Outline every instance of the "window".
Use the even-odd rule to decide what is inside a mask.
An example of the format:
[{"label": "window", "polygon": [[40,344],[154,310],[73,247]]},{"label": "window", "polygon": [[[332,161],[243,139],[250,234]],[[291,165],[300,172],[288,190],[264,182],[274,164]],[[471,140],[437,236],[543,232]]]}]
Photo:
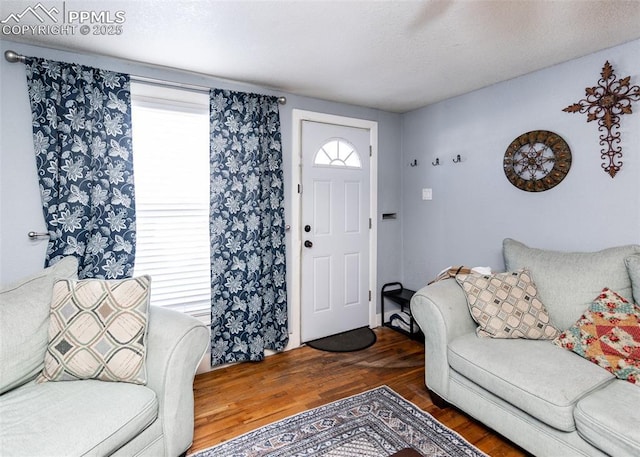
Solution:
[{"label": "window", "polygon": [[209,320],[210,307],[209,202],[209,94],[131,82],[133,143],[137,222],[137,239],[135,275],[148,274],[152,277],[151,292],[151,305],[168,307],[191,314],[205,321]]},{"label": "window", "polygon": [[351,144],[341,139],[332,139],[324,144],[317,152],[314,161],[314,165],[319,166],[326,166],[346,168],[361,168],[361,163],[359,154]]}]

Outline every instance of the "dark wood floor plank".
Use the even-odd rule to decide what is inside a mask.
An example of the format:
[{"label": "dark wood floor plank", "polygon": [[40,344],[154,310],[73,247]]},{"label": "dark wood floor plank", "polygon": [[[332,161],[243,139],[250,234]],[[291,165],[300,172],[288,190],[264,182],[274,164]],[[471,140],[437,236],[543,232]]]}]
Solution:
[{"label": "dark wood floor plank", "polygon": [[239,364],[196,376],[194,383],[195,411],[195,424],[194,441],[189,453],[210,447],[267,424],[318,406],[386,384],[406,399],[431,414],[442,423],[451,428],[489,455],[504,457],[524,457],[526,453],[478,422],[453,408],[440,409],[432,403],[424,385],[424,346],[388,328],[377,328],[377,342],[366,350],[349,353],[328,353],[305,347],[268,357],[263,362]]}]

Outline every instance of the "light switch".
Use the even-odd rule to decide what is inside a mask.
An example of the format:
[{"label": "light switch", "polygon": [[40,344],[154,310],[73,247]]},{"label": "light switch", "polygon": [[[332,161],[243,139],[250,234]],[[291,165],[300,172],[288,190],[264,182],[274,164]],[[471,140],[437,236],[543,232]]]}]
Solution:
[{"label": "light switch", "polygon": [[432,200],[432,189],[430,188],[423,188],[422,191],[422,199],[425,200]]}]

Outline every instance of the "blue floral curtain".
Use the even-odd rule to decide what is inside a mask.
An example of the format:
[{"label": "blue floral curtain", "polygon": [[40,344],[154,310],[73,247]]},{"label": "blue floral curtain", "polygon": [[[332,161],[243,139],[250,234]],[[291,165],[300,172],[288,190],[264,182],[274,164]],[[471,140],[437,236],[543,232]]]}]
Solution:
[{"label": "blue floral curtain", "polygon": [[35,58],[27,58],[26,70],[32,114],[34,143],[44,215],[50,237],[44,266],[56,263],[62,256],[73,255],[80,259],[79,277],[84,278],[96,277],[111,279],[132,276],[135,251],[135,213],[131,133],[131,114],[129,84],[129,76],[90,67]]},{"label": "blue floral curtain", "polygon": [[263,360],[265,349],[283,350],[288,341],[284,225],[282,156],[280,126],[277,97],[213,89],[210,93],[211,136],[210,141],[210,185],[211,197],[210,220],[212,300],[211,321],[211,366],[230,362]]}]

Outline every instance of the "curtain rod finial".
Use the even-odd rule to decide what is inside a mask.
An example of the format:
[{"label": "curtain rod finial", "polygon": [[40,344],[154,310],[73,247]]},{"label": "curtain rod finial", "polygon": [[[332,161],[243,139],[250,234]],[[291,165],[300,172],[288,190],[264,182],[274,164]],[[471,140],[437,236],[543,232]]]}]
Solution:
[{"label": "curtain rod finial", "polygon": [[25,56],[23,56],[11,50],[7,50],[4,54],[5,58],[8,62],[14,63],[18,62],[25,63]]},{"label": "curtain rod finial", "polygon": [[287,101],[286,97],[282,96],[278,98],[278,103],[282,105],[285,105]]}]

